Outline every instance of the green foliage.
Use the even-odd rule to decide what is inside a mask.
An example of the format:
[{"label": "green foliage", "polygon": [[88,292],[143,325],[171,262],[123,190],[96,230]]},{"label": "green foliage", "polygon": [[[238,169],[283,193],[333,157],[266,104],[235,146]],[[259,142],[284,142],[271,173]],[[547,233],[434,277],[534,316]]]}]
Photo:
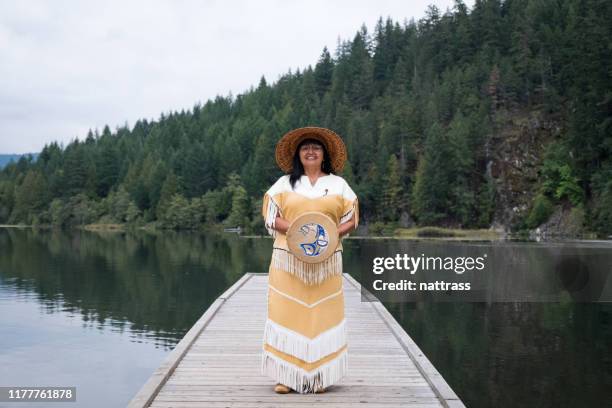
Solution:
[{"label": "green foliage", "polygon": [[576,206],[582,203],[585,194],[579,185],[579,179],[573,175],[570,167],[566,164],[558,168],[559,179],[558,184],[555,190],[555,197],[558,199],[567,198],[572,204]]},{"label": "green foliage", "polygon": [[100,215],[99,204],[88,197],[83,192],[65,199],[57,198],[52,201],[49,208],[49,220],[54,226],[67,227],[90,224],[96,222]]},{"label": "green foliage", "polygon": [[612,233],[612,179],[609,179],[598,193],[594,202],[593,216],[594,220],[593,221],[594,229],[599,232],[604,234],[611,235]]},{"label": "green foliage", "polygon": [[108,223],[122,223],[126,222],[130,223],[136,221],[141,212],[136,205],[127,191],[122,187],[115,191],[112,192],[101,201],[100,208],[103,216],[105,216],[105,221]]},{"label": "green foliage", "polygon": [[436,238],[449,237],[456,237],[461,235],[456,232],[452,230],[436,227],[424,227],[417,230],[416,235],[418,237]]},{"label": "green foliage", "polygon": [[202,198],[206,211],[205,219],[207,223],[217,223],[223,221],[230,213],[232,205],[232,193],[227,189],[220,191],[208,191]]},{"label": "green foliage", "polygon": [[586,212],[583,206],[580,206],[571,208],[568,218],[565,233],[569,235],[573,235],[575,236],[583,233],[586,219]]},{"label": "green foliage", "polygon": [[67,226],[68,215],[64,209],[64,203],[62,199],[56,198],[50,204],[49,211],[51,224],[55,226]]},{"label": "green foliage", "polygon": [[324,47],[322,54],[315,68],[314,72],[315,84],[317,93],[320,98],[328,91],[332,83],[332,78],[334,67],[334,65],[327,47]]},{"label": "green foliage", "polygon": [[374,236],[391,236],[394,232],[397,227],[396,223],[386,223],[379,221],[377,221],[370,224],[368,229],[368,233]]},{"label": "green foliage", "polygon": [[237,174],[233,173],[229,176],[228,184],[226,188],[232,197],[231,208],[229,215],[224,221],[227,226],[231,227],[235,227],[239,226],[244,227],[249,224],[249,199],[246,190],[241,183],[240,178]]},{"label": "green foliage", "polygon": [[494,216],[496,192],[494,183],[491,178],[487,178],[485,183],[481,187],[477,200],[477,212],[478,216],[476,226],[481,228],[485,228],[490,226]]},{"label": "green foliage", "polygon": [[382,206],[384,208],[383,219],[388,222],[393,221],[398,221],[401,213],[404,209],[404,197],[400,174],[399,164],[397,158],[392,153],[389,157],[385,174],[383,179]]},{"label": "green foliage", "polygon": [[12,180],[7,180],[3,181],[0,181],[0,222],[6,223],[13,209],[14,203],[14,186]]},{"label": "green foliage", "polygon": [[171,198],[165,210],[160,219],[162,227],[172,229],[196,229],[201,228],[206,212],[206,207],[201,198],[195,198],[190,200],[179,194],[174,194]]},{"label": "green foliage", "polygon": [[162,219],[168,208],[173,197],[178,193],[179,189],[178,183],[178,179],[175,174],[172,172],[166,176],[164,181],[160,192],[160,196],[156,210],[157,216],[158,219]]},{"label": "green foliage", "polygon": [[[96,192],[98,196],[105,197],[118,181],[119,175],[119,156],[114,143],[110,139],[103,146],[101,141],[100,151],[96,159]],[[108,134],[107,138],[110,138],[110,130],[106,127]]]},{"label": "green foliage", "polygon": [[537,227],[548,220],[548,219],[553,212],[554,208],[553,204],[549,198],[544,195],[545,194],[539,193],[535,198],[531,209],[526,220],[526,227],[532,229]]},{"label": "green foliage", "polygon": [[585,195],[578,178],[574,173],[571,166],[571,157],[566,146],[559,144],[551,144],[546,153],[542,168],[543,184],[544,193],[559,200],[568,200],[574,206],[581,205],[584,201]]},{"label": "green foliage", "polygon": [[11,219],[12,222],[17,222],[32,223],[34,218],[40,211],[44,209],[47,203],[48,196],[46,180],[40,172],[35,170],[29,170],[26,174],[21,183],[15,190],[14,207]]},{"label": "green foliage", "polygon": [[432,225],[448,217],[452,205],[451,200],[452,183],[454,176],[453,161],[453,153],[443,128],[436,123],[428,131],[425,143],[424,152],[418,166],[413,196],[413,212],[422,225]]}]

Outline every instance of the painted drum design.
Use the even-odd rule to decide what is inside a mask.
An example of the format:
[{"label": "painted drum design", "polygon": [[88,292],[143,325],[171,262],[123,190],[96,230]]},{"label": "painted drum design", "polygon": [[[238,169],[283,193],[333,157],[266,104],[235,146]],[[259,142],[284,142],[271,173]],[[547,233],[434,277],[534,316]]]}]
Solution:
[{"label": "painted drum design", "polygon": [[287,242],[288,248],[294,256],[306,263],[319,263],[324,261],[330,257],[336,249],[338,244],[338,232],[335,222],[328,216],[320,212],[313,211],[304,213],[295,219],[291,224],[287,232]]}]

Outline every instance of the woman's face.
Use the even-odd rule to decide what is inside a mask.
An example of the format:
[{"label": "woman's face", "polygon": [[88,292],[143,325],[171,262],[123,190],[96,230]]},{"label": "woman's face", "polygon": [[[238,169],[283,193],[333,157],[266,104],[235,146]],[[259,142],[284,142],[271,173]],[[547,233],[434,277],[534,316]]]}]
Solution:
[{"label": "woman's face", "polygon": [[324,152],[323,147],[319,144],[310,142],[306,142],[299,147],[299,154],[302,165],[306,168],[321,168],[324,156]]}]

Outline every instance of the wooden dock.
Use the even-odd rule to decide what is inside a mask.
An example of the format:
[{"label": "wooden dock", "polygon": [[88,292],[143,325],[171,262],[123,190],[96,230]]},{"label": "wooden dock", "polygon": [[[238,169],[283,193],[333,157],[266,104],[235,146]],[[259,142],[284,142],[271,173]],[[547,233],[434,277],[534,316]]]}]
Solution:
[{"label": "wooden dock", "polygon": [[348,274],[344,274],[345,303],[348,337],[348,375],[323,394],[275,394],[273,390],[274,381],[260,373],[262,341],[267,309],[267,274],[247,273],[212,304],[153,374],[129,404],[129,408],[156,407],[162,408],[199,407],[307,407],[311,404],[323,407],[350,407],[361,404],[371,407],[465,407],[461,401],[409,336],[380,302],[361,302],[360,284]]}]

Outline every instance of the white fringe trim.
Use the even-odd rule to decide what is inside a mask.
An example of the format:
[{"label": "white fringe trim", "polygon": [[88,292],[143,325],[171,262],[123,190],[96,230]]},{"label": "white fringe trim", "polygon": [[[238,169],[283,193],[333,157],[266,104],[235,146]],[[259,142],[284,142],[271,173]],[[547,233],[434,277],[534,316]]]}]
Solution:
[{"label": "white fringe trim", "polygon": [[311,309],[324,302],[342,294],[343,290],[342,289],[332,294],[322,298],[310,304],[304,302],[299,299],[285,293],[279,290],[272,285],[268,285],[269,289],[286,298],[301,305]]},{"label": "white fringe trim", "polygon": [[328,258],[323,262],[312,264],[307,263],[300,260],[287,250],[277,248],[273,248],[271,263],[273,267],[290,273],[309,285],[319,284],[329,277],[342,275],[342,252],[338,249]]},{"label": "white fringe trim", "polygon": [[278,232],[274,229],[275,225],[275,221],[276,217],[280,214],[280,209],[271,196],[267,196],[268,204],[266,210],[265,222],[265,226],[268,232],[271,236],[276,238]]},{"label": "white fringe trim", "polygon": [[267,319],[264,332],[264,342],[278,350],[296,357],[309,363],[317,361],[326,356],[337,351],[347,343],[346,321],[344,319],[337,325],[311,339],[296,332],[279,325],[271,320]]},{"label": "white fringe trim", "polygon": [[355,211],[355,204],[353,204],[353,206],[345,215],[341,216],[340,223],[341,224],[347,222],[352,218]]},{"label": "white fringe trim", "polygon": [[264,350],[262,357],[262,363],[261,367],[262,373],[272,378],[277,382],[287,386],[300,393],[313,393],[316,389],[329,387],[341,379],[345,375],[348,370],[347,350],[345,349],[340,355],[333,360],[324,364],[312,371],[306,371]]},{"label": "white fringe trim", "polygon": [[[353,216],[355,216],[355,224],[354,228],[356,229],[358,227],[359,219],[359,214],[358,199],[355,198],[352,205],[351,209],[345,214],[341,216],[340,220],[340,224],[346,223],[346,222],[350,221]],[[345,238],[349,236],[351,235],[347,233],[341,238]]]}]

